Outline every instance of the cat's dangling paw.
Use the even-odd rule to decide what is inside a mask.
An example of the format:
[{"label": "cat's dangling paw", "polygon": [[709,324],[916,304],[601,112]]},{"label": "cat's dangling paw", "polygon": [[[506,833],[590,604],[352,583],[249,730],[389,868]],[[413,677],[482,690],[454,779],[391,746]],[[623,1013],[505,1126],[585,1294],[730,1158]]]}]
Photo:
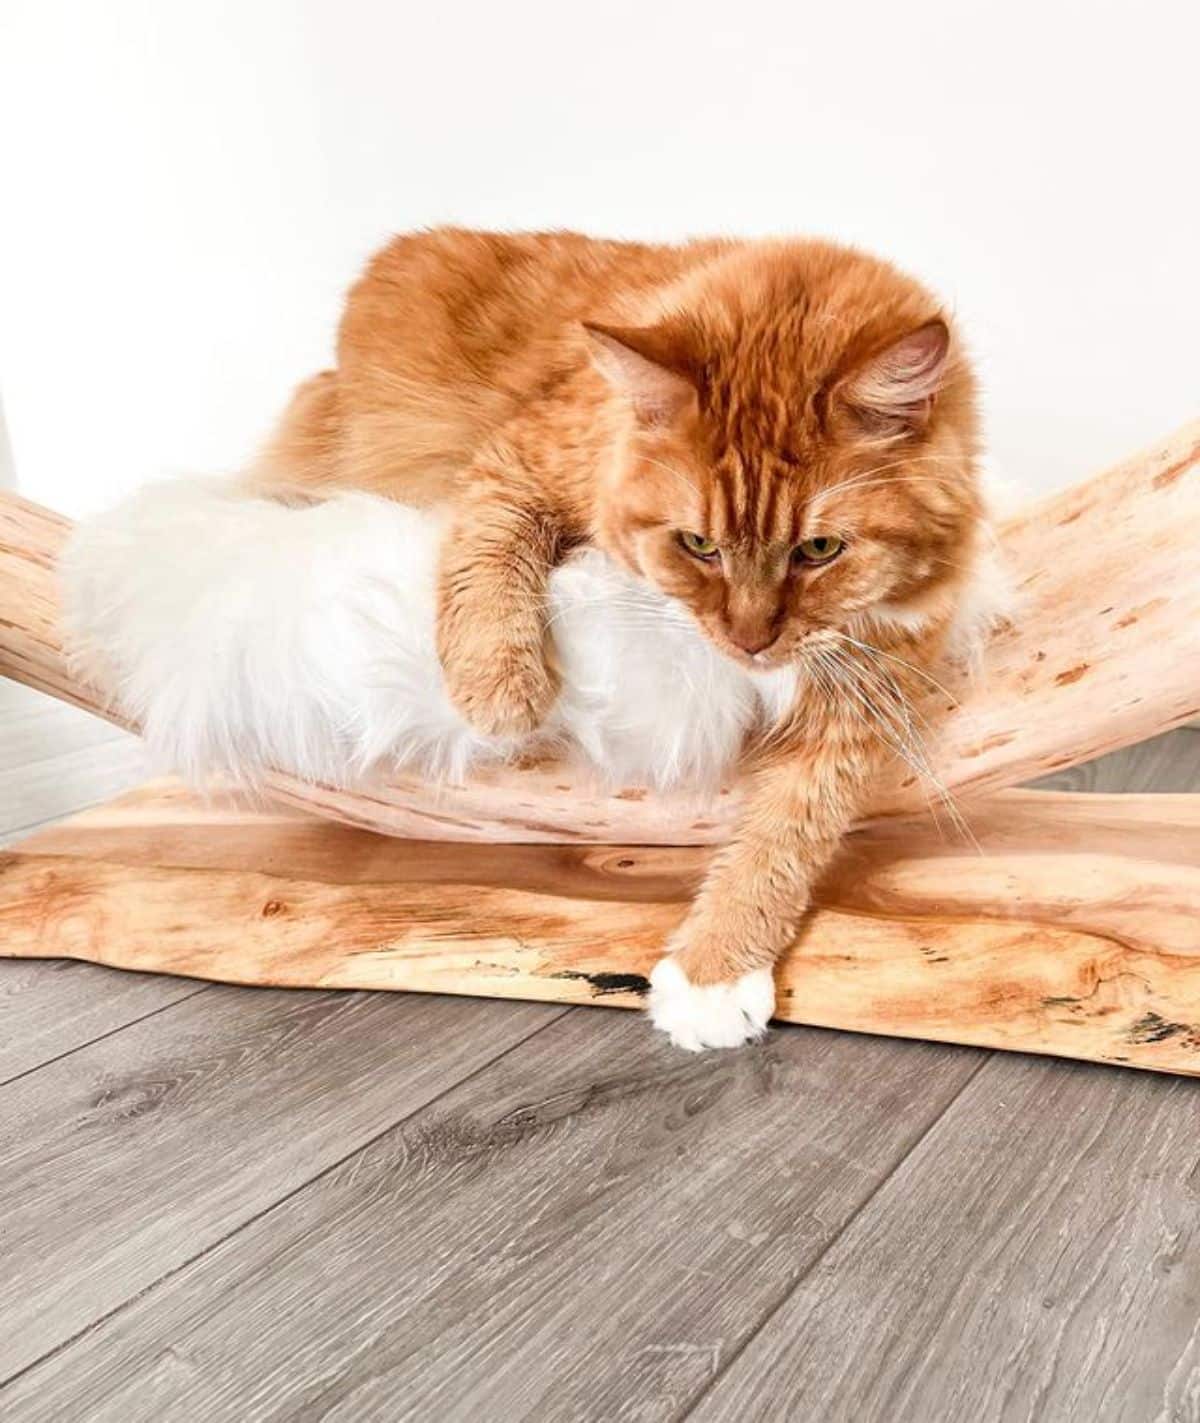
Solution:
[{"label": "cat's dangling paw", "polygon": [[668,956],[660,960],[651,973],[648,1012],[655,1027],[667,1034],[675,1046],[691,1051],[735,1047],[763,1036],[774,1008],[775,998],[773,976],[768,968],[745,974],[727,983],[693,986],[676,957]]}]

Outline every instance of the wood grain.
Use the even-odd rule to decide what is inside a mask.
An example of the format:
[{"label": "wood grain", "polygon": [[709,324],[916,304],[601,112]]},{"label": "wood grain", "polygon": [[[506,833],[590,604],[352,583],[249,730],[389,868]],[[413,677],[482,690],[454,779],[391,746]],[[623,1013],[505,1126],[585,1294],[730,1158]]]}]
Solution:
[{"label": "wood grain", "polygon": [[20,960],[3,964],[0,983],[0,1085],[92,1041],[206,989],[207,985],[172,977],[133,972],[117,974],[84,962]]},{"label": "wood grain", "polygon": [[1200,1387],[1200,1330],[1196,1305],[1199,1244],[1195,1087],[1030,1060],[992,1059],[815,1269],[810,1271],[689,1417],[701,1423],[818,1417],[831,1423],[892,1423],[896,1420],[1100,1420],[1121,1423],[1195,1418]]},{"label": "wood grain", "polygon": [[0,1408],[28,1423],[81,1416],[99,1420],[319,1418],[354,1420],[669,1417],[741,1346],[802,1270],[810,1266],[979,1067],[978,1053],[793,1030],[747,1052],[695,1058],[672,1051],[636,1019],[572,1013],[241,1231],[4,1392]]},{"label": "wood grain", "polygon": [[[1014,617],[987,648],[982,675],[972,684],[960,679],[925,711],[938,726],[930,751],[933,770],[950,789],[969,795],[1020,782],[1152,736],[1200,714],[1200,561],[1194,556],[1200,527],[1200,425],[1199,420],[1106,473],[1034,506],[1003,526],[1000,543],[1018,589]],[[639,789],[601,790],[559,763],[491,770],[460,786],[435,786],[402,774],[350,792],[309,785],[280,774],[269,779],[272,792],[285,800],[365,828],[425,839],[679,844],[716,842],[726,837],[736,797],[727,793],[707,803],[690,796],[647,795]],[[68,522],[11,495],[0,494],[0,672],[104,713],[104,698],[75,679],[65,664],[59,640],[55,564],[69,530]],[[925,805],[926,789],[899,767],[891,784],[880,785],[875,813],[909,814]]]},{"label": "wood grain", "polygon": [[[681,916],[709,852],[701,848],[451,846],[369,837],[281,810],[257,812],[200,802],[169,782],[149,787],[36,836],[0,859],[0,947],[14,957],[79,957],[122,967],[253,984],[414,990],[637,1007],[663,940]],[[778,1016],[786,1021],[1086,1058],[1185,1073],[1200,1073],[1200,798],[1192,796],[1090,796],[1018,790],[980,800],[971,819],[978,848],[943,842],[928,821],[890,822],[857,832],[817,893],[818,907],[778,971]]]},{"label": "wood grain", "polygon": [[249,993],[214,987],[0,1088],[0,1216],[4,1232],[4,1268],[0,1272],[0,1379],[26,1367],[445,1090],[553,1019],[555,1010],[537,1006],[381,995]]}]

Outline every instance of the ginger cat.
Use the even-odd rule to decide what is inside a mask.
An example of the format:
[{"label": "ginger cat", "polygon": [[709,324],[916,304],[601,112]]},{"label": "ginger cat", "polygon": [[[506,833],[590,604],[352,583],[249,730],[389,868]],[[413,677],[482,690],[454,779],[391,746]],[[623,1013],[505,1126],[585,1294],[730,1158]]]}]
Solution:
[{"label": "ginger cat", "polygon": [[591,542],[683,606],[725,655],[786,685],[788,708],[748,754],[741,820],[652,976],[652,1018],[684,1047],[732,1046],[762,1032],[773,1008],[772,964],[794,940],[813,884],[858,812],[873,775],[896,754],[920,765],[912,705],[939,653],[975,558],[981,510],[974,378],[945,312],[925,289],[884,262],[823,241],[704,241],[672,246],[600,241],[569,233],[505,235],[446,229],[397,238],[373,259],[347,300],[336,366],[300,387],[255,475],[260,481],[315,489],[353,487],[449,509],[440,567],[438,643],[448,689],[466,719],[490,734],[513,737],[537,728],[556,696],[555,674],[545,659],[544,597],[550,568],[575,546]]}]

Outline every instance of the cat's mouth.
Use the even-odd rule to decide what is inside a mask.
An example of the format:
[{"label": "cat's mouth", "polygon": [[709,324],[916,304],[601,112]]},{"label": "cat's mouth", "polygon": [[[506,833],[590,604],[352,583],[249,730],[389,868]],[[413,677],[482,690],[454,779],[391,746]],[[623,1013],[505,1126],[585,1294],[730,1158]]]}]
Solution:
[{"label": "cat's mouth", "polygon": [[736,643],[719,627],[702,621],[700,625],[705,636],[723,656],[745,669],[761,671],[777,664],[776,655],[780,640],[777,636],[769,645],[751,651]]}]

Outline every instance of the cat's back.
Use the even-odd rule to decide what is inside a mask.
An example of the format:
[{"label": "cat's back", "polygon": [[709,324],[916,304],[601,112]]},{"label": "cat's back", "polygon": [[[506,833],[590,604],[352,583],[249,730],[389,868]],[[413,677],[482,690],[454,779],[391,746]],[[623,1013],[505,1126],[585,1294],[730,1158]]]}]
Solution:
[{"label": "cat's back", "polygon": [[406,361],[451,362],[446,375],[512,381],[504,365],[536,353],[530,347],[562,336],[571,323],[587,317],[599,319],[616,304],[666,284],[727,246],[717,239],[670,245],[599,239],[568,231],[500,233],[446,227],[396,237],[373,257],[349,296],[339,339],[339,359],[343,370],[368,355]]},{"label": "cat's back", "polygon": [[377,489],[416,503],[436,503],[449,495],[480,444],[585,357],[576,324],[580,319],[617,319],[622,310],[720,253],[729,244],[714,239],[672,246],[591,238],[574,232],[497,233],[445,227],[396,237],[374,256],[350,292],[339,332],[337,369],[319,398],[336,407],[339,458],[329,466],[335,482]]},{"label": "cat's back", "polygon": [[348,296],[339,330],[337,366],[300,386],[259,462],[255,476],[265,483],[355,487],[386,493],[413,503],[432,504],[450,497],[476,449],[493,433],[586,360],[577,324],[582,319],[618,321],[645,298],[737,244],[714,238],[673,245],[599,239],[568,231],[500,233],[445,227],[397,236],[372,257]]}]

